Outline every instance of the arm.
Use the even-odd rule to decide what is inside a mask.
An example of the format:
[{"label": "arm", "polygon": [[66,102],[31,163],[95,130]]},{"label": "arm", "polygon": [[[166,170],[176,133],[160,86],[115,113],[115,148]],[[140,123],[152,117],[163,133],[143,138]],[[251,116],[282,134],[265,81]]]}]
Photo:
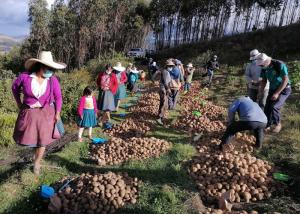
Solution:
[{"label": "arm", "polygon": [[94,110],[96,114],[98,113],[97,102],[95,97],[93,95],[93,100]]},{"label": "arm", "polygon": [[252,83],[252,81],[250,69],[250,64],[248,64],[245,71],[245,77],[248,84]]},{"label": "arm", "polygon": [[120,82],[122,83],[126,83],[128,79],[126,73],[124,72],[121,73],[121,78]]},{"label": "arm", "polygon": [[282,77],[282,82],[280,86],[278,88],[274,94],[272,98],[272,100],[276,100],[282,91],[285,89],[289,82],[288,71],[286,64],[281,66],[281,70],[280,74]]},{"label": "arm", "polygon": [[163,80],[165,90],[169,91],[170,89],[169,84],[171,80],[170,75],[168,71],[165,70],[161,72],[163,72],[163,76],[164,82]]},{"label": "arm", "polygon": [[78,114],[82,120],[83,117],[83,112],[85,100],[85,97],[81,97],[78,107]]},{"label": "arm", "polygon": [[233,122],[235,118],[235,114],[238,109],[240,104],[239,100],[235,100],[231,105],[228,110],[228,125],[229,125]]},{"label": "arm", "polygon": [[53,90],[53,97],[55,104],[56,110],[56,114],[58,114],[59,115],[61,111],[62,107],[62,96],[60,84],[57,78],[55,77],[52,78]]},{"label": "arm", "polygon": [[118,87],[118,82],[117,78],[115,74],[112,74],[111,77],[110,82],[111,80],[111,86],[110,90],[112,91],[113,95],[115,95],[117,91]]},{"label": "arm", "polygon": [[12,87],[12,91],[16,102],[19,109],[20,109],[22,104],[21,97],[21,90],[23,82],[23,79],[22,74],[13,82]]},{"label": "arm", "polygon": [[98,87],[101,88],[101,79],[103,75],[102,71],[98,76],[96,82]]},{"label": "arm", "polygon": [[161,73],[158,69],[152,76],[151,80],[153,81],[151,82],[154,82],[157,76],[157,75]]}]

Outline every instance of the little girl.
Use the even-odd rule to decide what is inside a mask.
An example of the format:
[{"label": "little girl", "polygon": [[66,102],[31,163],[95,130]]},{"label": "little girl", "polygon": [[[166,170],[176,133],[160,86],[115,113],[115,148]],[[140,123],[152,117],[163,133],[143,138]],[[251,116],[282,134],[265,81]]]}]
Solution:
[{"label": "little girl", "polygon": [[78,108],[78,113],[79,117],[78,124],[79,129],[78,138],[79,142],[82,142],[82,136],[84,129],[84,128],[88,128],[89,132],[89,138],[92,139],[92,128],[96,126],[97,124],[96,116],[97,114],[97,106],[95,97],[93,95],[93,91],[90,87],[86,87],[83,92],[83,97],[81,97],[80,102]]}]

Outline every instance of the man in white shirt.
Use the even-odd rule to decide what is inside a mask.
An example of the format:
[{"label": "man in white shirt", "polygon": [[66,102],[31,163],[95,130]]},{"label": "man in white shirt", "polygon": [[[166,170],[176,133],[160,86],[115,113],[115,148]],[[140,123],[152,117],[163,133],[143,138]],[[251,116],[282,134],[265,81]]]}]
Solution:
[{"label": "man in white shirt", "polygon": [[264,108],[268,94],[269,90],[269,81],[267,84],[264,90],[263,89],[263,94],[259,95],[260,76],[261,72],[261,67],[256,65],[256,63],[255,58],[261,53],[256,49],[255,49],[250,52],[250,62],[247,66],[245,72],[245,76],[247,83],[248,95],[253,101],[258,103],[261,108]]}]

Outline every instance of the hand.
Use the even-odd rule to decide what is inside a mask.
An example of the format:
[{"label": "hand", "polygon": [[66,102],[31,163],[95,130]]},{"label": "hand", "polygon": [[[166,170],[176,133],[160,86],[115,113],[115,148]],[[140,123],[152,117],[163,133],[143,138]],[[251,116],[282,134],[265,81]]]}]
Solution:
[{"label": "hand", "polygon": [[56,123],[61,119],[60,115],[60,112],[57,112],[54,119],[55,123]]},{"label": "hand", "polygon": [[274,93],[272,97],[271,96],[271,100],[275,101],[276,100],[279,98],[279,94],[278,93]]}]

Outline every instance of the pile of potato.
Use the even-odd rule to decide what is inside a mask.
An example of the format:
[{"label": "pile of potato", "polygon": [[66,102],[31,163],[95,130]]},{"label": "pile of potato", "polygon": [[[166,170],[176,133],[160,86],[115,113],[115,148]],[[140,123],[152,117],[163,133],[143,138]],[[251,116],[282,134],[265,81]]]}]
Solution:
[{"label": "pile of potato", "polygon": [[170,149],[170,143],[164,140],[157,139],[152,137],[153,138],[134,138],[136,137],[126,139],[118,138],[113,137],[108,143],[101,145],[92,145],[91,148],[90,153],[92,160],[96,161],[100,165],[115,165],[130,160],[140,160],[152,157],[156,157]]},{"label": "pile of potato", "polygon": [[129,109],[132,113],[132,117],[137,118],[138,118],[141,120],[146,120],[155,118],[158,114],[159,104],[159,95],[156,90],[155,92],[151,92],[143,94],[142,98],[141,96],[140,98],[137,104],[138,105],[133,106]]},{"label": "pile of potato", "polygon": [[[193,179],[195,179],[200,192],[201,197],[208,202],[213,202],[225,192],[230,191],[232,197],[229,201],[234,202],[239,202],[243,201],[248,202],[253,201],[253,202],[269,198],[274,190],[273,185],[274,183],[271,177],[269,176],[272,170],[272,166],[267,162],[256,158],[249,153],[237,150],[226,152],[221,152],[217,150],[217,145],[220,144],[220,140],[214,138],[211,142],[196,146],[200,155],[192,160],[189,172]],[[246,137],[245,135],[238,134],[237,139],[239,140]],[[247,149],[252,145],[245,143]]]},{"label": "pile of potato", "polygon": [[152,125],[146,122],[148,121],[141,121],[136,119],[128,118],[129,119],[125,119],[122,123],[114,125],[112,129],[104,131],[107,135],[121,138],[125,139],[133,137],[141,137],[145,135],[149,130],[150,132],[150,125]]},{"label": "pile of potato", "polygon": [[[112,172],[110,172],[103,174],[97,174],[99,173],[91,174],[87,173],[82,175],[78,177],[73,178],[69,186],[57,194],[60,199],[62,204],[62,213],[85,213],[89,214],[104,213],[114,213],[119,208],[123,207],[127,202],[130,203],[135,204],[137,200],[138,194],[138,190],[139,182],[137,178],[133,178],[129,177],[127,173],[120,174],[116,174]],[[63,184],[66,180],[66,178],[61,181]]]}]

